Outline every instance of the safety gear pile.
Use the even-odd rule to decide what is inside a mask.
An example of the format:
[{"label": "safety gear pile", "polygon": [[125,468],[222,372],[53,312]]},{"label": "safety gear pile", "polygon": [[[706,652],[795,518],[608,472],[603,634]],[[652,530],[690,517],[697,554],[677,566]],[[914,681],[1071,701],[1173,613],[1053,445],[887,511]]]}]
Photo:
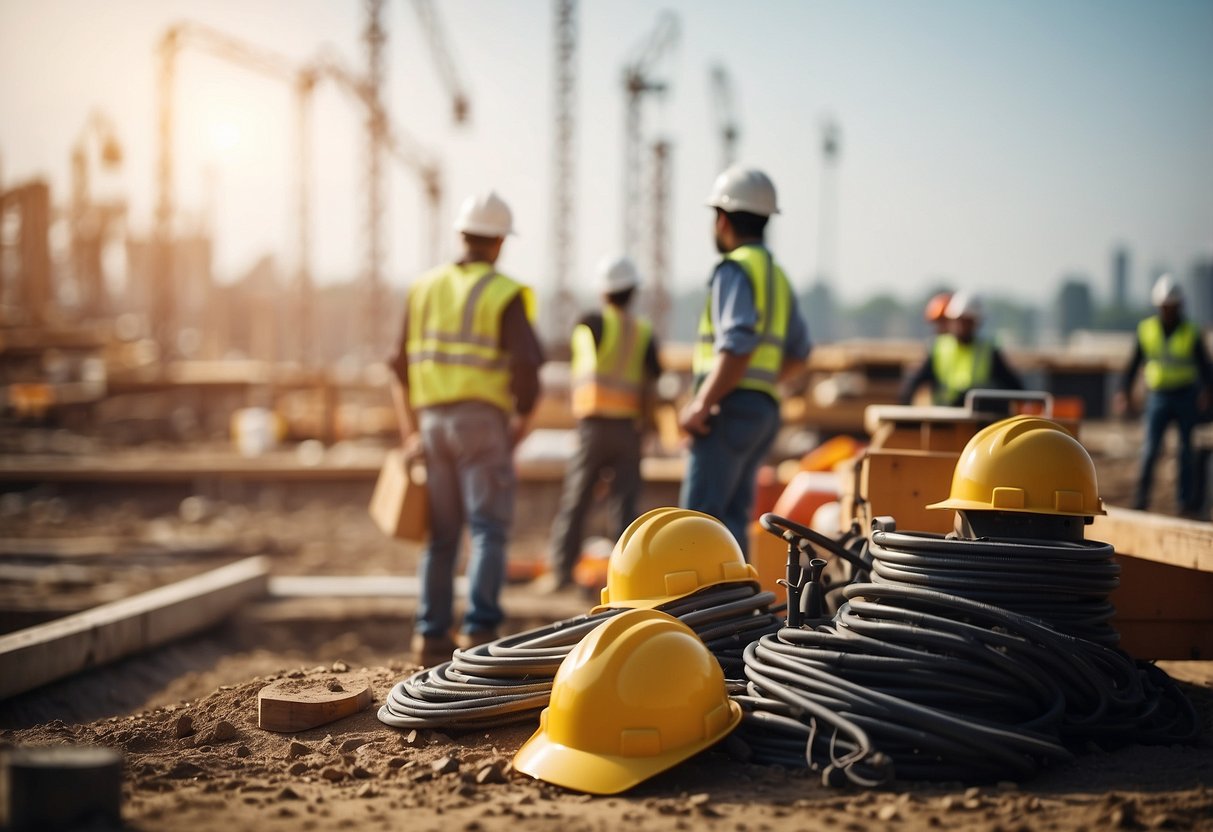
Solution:
[{"label": "safety gear pile", "polygon": [[[896,531],[890,518],[877,521],[869,542],[859,554],[856,581],[830,593],[842,597],[834,616],[826,616],[819,559],[803,584],[799,564],[789,568],[789,624],[745,651],[746,695],[735,697],[747,712],[738,736],[756,762],[820,770],[825,784],[872,786],[898,779],[983,781],[1022,780],[1093,742],[1107,748],[1131,744],[1193,743],[1199,735],[1199,718],[1179,687],[1161,670],[1117,650],[1108,593],[1117,585],[1119,571],[1108,544],[1081,540],[970,539]],[[949,499],[932,507],[957,509],[972,527],[1015,512],[1029,524],[1037,514],[1062,525],[1102,512],[1090,459],[1081,445],[1052,421],[1016,416],[978,432],[961,453]],[[766,514],[762,525],[807,551],[823,543],[819,534]]]},{"label": "safety gear pile", "polygon": [[656,609],[681,621],[695,633],[729,678],[741,678],[743,650],[751,642],[780,628],[782,622],[771,610],[775,594],[760,591],[754,568],[746,563],[738,545],[723,524],[706,514],[678,508],[660,508],[646,513],[632,523],[618,541],[610,559],[607,585],[602,592],[602,604],[585,615],[503,638],[469,650],[455,650],[451,661],[416,673],[395,685],[378,714],[380,721],[396,727],[476,728],[532,720],[548,705],[554,677],[564,660],[594,628],[631,609]]}]

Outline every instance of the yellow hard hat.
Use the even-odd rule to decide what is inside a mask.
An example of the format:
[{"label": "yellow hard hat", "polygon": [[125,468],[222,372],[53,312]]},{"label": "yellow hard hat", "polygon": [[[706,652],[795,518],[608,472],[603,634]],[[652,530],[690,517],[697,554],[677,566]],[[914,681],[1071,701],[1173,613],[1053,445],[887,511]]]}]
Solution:
[{"label": "yellow hard hat", "polygon": [[1050,420],[1032,416],[1016,416],[995,423],[978,432],[967,443],[955,468],[949,499],[926,506],[930,509],[987,510],[1078,516],[1105,514],[1098,492],[1095,467],[1086,449],[1060,425]]},{"label": "yellow hard hat", "polygon": [[618,540],[609,560],[607,586],[602,589],[600,611],[605,608],[653,608],[692,594],[706,587],[724,583],[751,582],[758,586],[758,576],[754,567],[746,563],[738,543],[724,524],[710,515],[687,509],[666,507],[649,511],[632,522]]},{"label": "yellow hard hat", "polygon": [[600,623],[565,657],[554,678],[550,703],[541,714],[539,728],[517,752],[512,766],[525,774],[564,787],[597,794],[613,794],[626,790],[713,745],[735,728],[742,716],[740,706],[728,697],[722,670],[713,655],[689,627],[668,614],[653,610],[629,610]]}]

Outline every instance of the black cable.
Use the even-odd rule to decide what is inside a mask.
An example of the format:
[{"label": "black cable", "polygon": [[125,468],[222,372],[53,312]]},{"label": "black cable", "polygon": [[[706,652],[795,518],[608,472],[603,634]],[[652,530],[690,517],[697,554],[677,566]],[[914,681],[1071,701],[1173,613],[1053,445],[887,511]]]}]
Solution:
[{"label": "black cable", "polygon": [[[1195,711],[1174,682],[1154,666],[1137,664],[1122,651],[1057,630],[1045,622],[993,604],[910,585],[865,582],[844,588],[845,603],[832,618],[766,636],[745,651],[747,695],[736,697],[747,713],[734,743],[743,745],[755,762],[821,769],[826,782],[887,782],[893,778],[986,782],[1029,777],[1044,765],[1071,758],[1069,748],[1091,740],[1104,744],[1193,742],[1200,731]],[[828,727],[834,733],[827,745],[819,735]],[[880,753],[892,764],[872,763]],[[848,750],[840,759],[835,748]]]},{"label": "black cable", "polygon": [[[535,719],[549,701],[553,678],[563,659],[595,626],[625,610],[609,609],[596,614],[580,616],[493,641],[468,650],[455,650],[451,661],[417,672],[395,685],[377,715],[382,722],[397,727],[479,728]],[[776,597],[749,584],[727,584],[709,588],[656,608],[680,619],[702,638],[729,678],[742,679],[745,646],[765,635],[776,632],[783,624],[770,608]]]}]

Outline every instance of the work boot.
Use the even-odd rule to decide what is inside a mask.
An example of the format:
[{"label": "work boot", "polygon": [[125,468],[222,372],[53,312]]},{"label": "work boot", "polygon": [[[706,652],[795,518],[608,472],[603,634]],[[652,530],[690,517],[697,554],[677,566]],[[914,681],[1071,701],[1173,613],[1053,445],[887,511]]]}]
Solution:
[{"label": "work boot", "polygon": [[478,629],[459,633],[456,638],[456,643],[459,649],[466,650],[497,640],[499,636],[496,629]]},{"label": "work boot", "polygon": [[415,633],[412,638],[411,645],[414,662],[424,668],[432,667],[450,660],[456,646],[448,634],[430,635]]}]

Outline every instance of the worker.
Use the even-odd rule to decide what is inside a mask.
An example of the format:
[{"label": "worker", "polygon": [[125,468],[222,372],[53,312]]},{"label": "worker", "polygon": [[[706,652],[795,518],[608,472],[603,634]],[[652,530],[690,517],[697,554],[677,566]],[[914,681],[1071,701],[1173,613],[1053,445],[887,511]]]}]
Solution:
[{"label": "worker", "polygon": [[1158,313],[1140,322],[1134,349],[1113,402],[1114,412],[1121,416],[1129,411],[1133,386],[1138,369],[1143,365],[1147,394],[1145,412],[1146,428],[1133,507],[1144,511],[1149,505],[1154,468],[1167,426],[1174,421],[1178,432],[1178,469],[1177,496],[1180,512],[1188,517],[1199,514],[1192,432],[1202,412],[1208,409],[1213,391],[1213,370],[1198,326],[1183,315],[1183,291],[1171,275],[1163,274],[1152,286],[1151,300]]},{"label": "worker", "polygon": [[903,385],[900,397],[902,404],[909,404],[920,387],[928,384],[932,392],[932,400],[935,405],[961,406],[969,389],[996,389],[1023,390],[1022,380],[1006,361],[1002,352],[992,340],[978,335],[983,316],[982,301],[976,294],[958,291],[948,301],[945,314],[951,332],[935,339],[924,361]]},{"label": "worker", "polygon": [[[420,599],[412,645],[416,662],[427,667],[449,659],[455,645],[465,649],[495,639],[503,616],[499,598],[505,575],[505,546],[514,511],[516,484],[511,451],[523,437],[539,391],[538,372],[544,358],[531,322],[534,301],[529,289],[495,269],[506,236],[514,232],[511,212],[506,203],[493,192],[471,196],[462,204],[454,227],[462,236],[462,258],[423,275],[409,291],[399,351],[394,361],[393,395],[407,458],[423,453],[427,476],[430,536],[419,567]],[[451,639],[454,570],[465,521],[470,531],[467,605],[456,641]]]},{"label": "worker", "polygon": [[745,554],[748,548],[747,531],[755,496],[755,477],[780,428],[778,383],[804,368],[810,348],[809,334],[787,277],[763,242],[769,218],[778,212],[775,189],[770,179],[759,170],[733,165],[716,178],[707,205],[715,209],[714,230],[716,248],[724,256],[711,275],[692,362],[695,394],[678,415],[681,428],[690,436],[690,454],[680,494],[680,506],[718,517],[728,528]]},{"label": "worker", "polygon": [[660,375],[661,368],[650,322],[630,314],[629,307],[641,278],[629,257],[606,258],[598,264],[598,285],[603,301],[602,311],[584,316],[574,328],[571,339],[572,409],[577,421],[578,446],[564,479],[558,514],[552,529],[549,572],[537,579],[533,587],[542,592],[558,592],[574,586],[573,573],[582,546],[584,521],[600,476],[610,474],[609,519],[612,539],[617,539],[637,515],[636,505],[641,483],[640,466],[644,421],[649,409],[652,382]]}]

